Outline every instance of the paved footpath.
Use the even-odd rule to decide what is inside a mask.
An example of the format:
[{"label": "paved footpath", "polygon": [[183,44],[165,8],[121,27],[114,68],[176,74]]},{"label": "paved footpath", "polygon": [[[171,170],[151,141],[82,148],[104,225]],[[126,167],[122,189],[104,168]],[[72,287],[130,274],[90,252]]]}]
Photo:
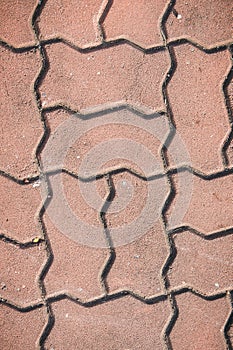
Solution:
[{"label": "paved footpath", "polygon": [[170,0],[94,0],[87,1],[61,0],[1,0],[0,5],[0,89],[1,140],[0,169],[0,237],[1,261],[0,284],[0,349],[5,350],[39,349],[54,350],[133,350],[137,349],[200,350],[221,350],[233,348],[233,69],[233,0]]}]

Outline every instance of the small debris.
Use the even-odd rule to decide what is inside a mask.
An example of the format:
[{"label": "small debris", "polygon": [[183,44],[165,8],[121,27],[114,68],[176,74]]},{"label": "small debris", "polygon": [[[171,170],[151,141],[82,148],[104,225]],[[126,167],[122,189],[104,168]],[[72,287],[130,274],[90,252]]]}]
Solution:
[{"label": "small debris", "polygon": [[102,73],[98,72],[97,71],[97,75],[100,75]]},{"label": "small debris", "polygon": [[80,158],[79,154],[76,158],[79,159],[80,159]]},{"label": "small debris", "polygon": [[2,290],[6,290],[7,288],[5,283],[3,282],[1,282],[1,288]]},{"label": "small debris", "polygon": [[37,181],[34,183],[33,183],[32,187],[35,188],[40,186],[41,184],[41,182],[39,180]]},{"label": "small debris", "polygon": [[219,288],[219,284],[217,283],[215,283],[215,287]]},{"label": "small debris", "polygon": [[65,316],[67,319],[69,316],[68,312]]},{"label": "small debris", "polygon": [[140,258],[140,255],[135,254],[134,257],[134,258],[138,258],[136,259]]},{"label": "small debris", "polygon": [[33,238],[32,242],[34,243],[38,243],[40,240],[40,238],[38,237],[34,237],[36,238]]},{"label": "small debris", "polygon": [[181,14],[178,14],[177,17],[178,20],[182,19],[182,18]]}]

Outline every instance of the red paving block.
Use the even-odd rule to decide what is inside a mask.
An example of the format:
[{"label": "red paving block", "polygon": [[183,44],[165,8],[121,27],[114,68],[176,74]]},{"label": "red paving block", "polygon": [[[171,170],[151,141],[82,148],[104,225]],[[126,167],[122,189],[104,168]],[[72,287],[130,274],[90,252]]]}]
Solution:
[{"label": "red paving block", "polygon": [[[193,176],[193,187],[186,188],[184,182],[189,173],[185,172],[179,174],[178,178],[176,174],[173,179],[176,190],[176,196],[171,205],[166,215],[168,219],[168,225],[169,229],[180,226],[187,225],[197,230],[206,235],[233,227],[233,223],[232,212],[233,208],[232,193],[233,175],[232,174],[222,177],[209,180],[204,180],[196,176]],[[186,194],[187,192],[191,193],[190,201]],[[181,184],[181,179],[183,180]]]},{"label": "red paving block", "polygon": [[59,103],[64,104],[75,110],[83,111],[103,104],[112,105],[117,103],[129,103],[146,112],[157,111],[165,109],[162,96],[161,85],[165,77],[165,73],[169,68],[169,57],[166,50],[155,53],[146,55],[142,52],[126,44],[110,47],[100,51],[81,53],[61,43],[57,43],[46,47],[50,67],[46,76],[41,85],[40,90],[42,97],[42,105],[46,107],[55,105]]},{"label": "red paving block", "polygon": [[117,290],[130,290],[139,295],[145,297],[149,297],[154,295],[163,293],[163,283],[160,276],[162,267],[169,252],[165,239],[165,234],[159,222],[149,231],[145,233],[142,237],[137,239],[133,242],[124,246],[115,248],[116,258],[107,277],[107,282],[110,292],[113,292]]},{"label": "red paving block", "polygon": [[158,350],[164,348],[164,343],[162,339],[163,330],[169,318],[170,312],[170,307],[167,301],[156,304],[150,305],[145,304],[131,297],[125,297],[120,299],[115,300],[89,308],[87,308],[66,300],[56,303],[52,306],[55,317],[55,324],[45,344],[45,349],[49,349],[53,348],[58,350],[75,349],[79,348],[90,350],[94,348],[97,349],[143,349],[148,350],[153,348]]},{"label": "red paving block", "polygon": [[39,272],[46,257],[46,254],[42,246],[37,246],[25,249],[20,249],[19,247],[0,241],[1,255],[1,262],[0,293],[1,297],[19,305],[25,305],[35,301],[41,298],[41,292],[38,286],[38,281]]},{"label": "red paving block", "polygon": [[38,173],[35,156],[35,149],[43,133],[42,125],[33,92],[33,82],[41,66],[40,58],[38,52],[31,52],[15,54],[3,48],[0,48],[1,55],[0,62],[2,67],[1,72],[1,88],[0,107],[1,127],[0,134],[2,147],[1,145],[0,169],[16,177],[23,178]]},{"label": "red paving block", "polygon": [[230,304],[226,298],[209,301],[203,299],[191,293],[187,293],[176,296],[177,305],[179,310],[179,314],[171,333],[170,338],[173,350],[186,350],[188,349],[193,350],[208,349],[215,350],[222,350],[226,349],[226,344],[224,338],[223,329],[230,311]]},{"label": "red paving block", "polygon": [[233,321],[232,324],[228,332],[228,334],[230,341],[231,346],[233,346]]},{"label": "red paving block", "polygon": [[[97,297],[103,293],[100,281],[100,275],[108,258],[109,254],[108,249],[100,248],[106,245],[102,224],[98,218],[98,210],[88,204],[82,196],[79,187],[79,181],[68,175],[63,175],[63,183],[66,202],[57,194],[56,189],[58,179],[58,175],[50,177],[51,186],[53,190],[53,197],[46,212],[47,214],[44,219],[48,236],[50,240],[52,250],[54,257],[52,264],[45,278],[45,285],[48,294],[63,292],[69,293],[82,300]],[[67,215],[67,207],[71,210]]]},{"label": "red paving block", "polygon": [[[162,208],[170,190],[166,177],[159,178],[148,181],[144,181],[134,175],[130,174],[127,172],[123,172],[113,176],[113,185],[115,189],[115,196],[107,211],[105,216],[113,246],[118,247],[129,244],[146,235],[150,236],[154,230],[161,233],[162,229],[160,225],[160,220]],[[162,238],[158,238],[159,241],[165,249],[165,242],[161,234]],[[140,244],[135,242],[136,246],[132,245],[131,248],[132,250],[139,248]],[[164,250],[159,260],[165,258]]]},{"label": "red paving block", "polygon": [[34,35],[31,23],[33,13],[36,6],[37,2],[36,0],[21,0],[17,1],[11,0],[2,0],[0,4],[1,21],[0,22],[0,39],[15,47],[20,47],[35,44],[35,35]]},{"label": "red paving block", "polygon": [[169,277],[171,288],[188,286],[193,288],[204,294],[213,294],[221,290],[229,289],[233,287],[233,264],[232,257],[233,235],[223,237],[208,241],[193,234],[188,231],[186,231],[174,236],[174,240],[177,251],[177,255],[171,266]]},{"label": "red paving block", "polygon": [[29,183],[24,185],[20,185],[0,175],[0,204],[1,208],[0,221],[0,226],[1,234],[8,236],[21,242],[25,242],[41,236],[40,226],[38,220],[38,216],[41,205],[42,206],[39,186],[39,182]]},{"label": "red paving block", "polygon": [[[211,173],[223,168],[221,156],[221,148],[230,130],[230,126],[222,89],[222,85],[231,66],[229,52],[225,51],[212,54],[207,54],[190,45],[186,44],[175,48],[175,54],[177,62],[177,68],[168,86],[168,95],[178,135],[185,142],[186,148],[190,155],[190,165],[195,168],[205,173]],[[176,164],[170,155],[170,161],[172,166],[179,166],[187,160],[180,155],[179,160],[180,164]],[[169,151],[174,154],[173,149],[177,147],[175,140],[171,144]]]},{"label": "red paving block", "polygon": [[20,312],[1,304],[0,307],[0,323],[1,329],[0,338],[1,348],[5,350],[13,350],[11,349],[20,350],[24,349],[33,350],[38,348],[38,341],[43,328],[47,322],[46,310],[41,308],[28,312]]},{"label": "red paving block", "polygon": [[233,6],[231,0],[226,0],[223,2],[219,0],[215,1],[209,6],[209,0],[185,1],[178,0],[175,5],[175,9],[180,16],[175,17],[172,11],[166,23],[166,27],[168,34],[169,41],[182,38],[194,41],[207,48],[214,47],[227,43],[231,43],[233,39],[232,28],[232,18]]},{"label": "red paving block", "polygon": [[142,1],[138,1],[136,2],[131,0],[126,2],[124,0],[120,0],[113,3],[104,21],[103,26],[107,41],[115,40],[121,38],[127,39],[145,48],[149,48],[158,45],[162,45],[163,41],[160,29],[160,21],[167,6],[167,0],[160,0],[155,2],[151,0],[146,2]]},{"label": "red paving block", "polygon": [[106,221],[113,244],[115,247],[116,258],[112,267],[107,277],[107,283],[109,288],[112,292],[118,289],[130,290],[145,297],[163,293],[163,284],[160,277],[162,267],[169,253],[169,249],[166,243],[166,239],[160,219],[161,211],[164,202],[169,192],[169,187],[165,179],[159,179],[147,182],[140,179],[128,173],[123,173],[113,176],[113,182],[116,191],[116,195],[106,214]]},{"label": "red paving block", "polygon": [[101,13],[102,2],[104,6],[105,1],[101,0],[95,1],[79,1],[78,4],[76,0],[58,2],[55,0],[50,0],[46,2],[41,14],[38,22],[40,31],[40,39],[62,38],[69,41],[73,44],[83,48],[88,46],[92,46],[101,43],[100,33],[98,29],[98,19]]},{"label": "red paving block", "polygon": [[41,159],[45,170],[54,169],[60,167],[65,168],[84,177],[90,174],[94,175],[110,169],[113,167],[127,167],[137,171],[144,176],[149,176],[153,174],[163,172],[163,165],[160,153],[161,146],[166,137],[169,132],[169,128],[166,116],[156,116],[152,118],[144,118],[138,115],[134,112],[126,109],[122,109],[111,112],[105,112],[101,115],[83,120],[83,116],[69,114],[67,111],[59,110],[45,114],[51,134],[41,155]]}]

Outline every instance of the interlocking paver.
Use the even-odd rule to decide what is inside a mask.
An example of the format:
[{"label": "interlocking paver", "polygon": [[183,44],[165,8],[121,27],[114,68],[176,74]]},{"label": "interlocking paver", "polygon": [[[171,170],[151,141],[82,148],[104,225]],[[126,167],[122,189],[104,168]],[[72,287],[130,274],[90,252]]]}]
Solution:
[{"label": "interlocking paver", "polygon": [[[175,58],[177,61],[177,68],[168,86],[168,95],[177,132],[185,144],[186,148],[190,155],[190,165],[195,168],[205,173],[210,173],[222,168],[221,148],[230,130],[229,120],[224,101],[224,96],[222,90],[222,85],[231,66],[229,52],[225,51],[211,54],[207,54],[188,44],[174,48]],[[185,158],[179,157],[180,164],[176,164],[170,155],[170,162],[174,167],[185,163]],[[174,140],[169,149],[171,153],[176,145]]]},{"label": "interlocking paver", "polygon": [[167,5],[167,0],[161,0],[155,2],[151,0],[146,2],[140,1],[135,2],[131,0],[126,2],[123,0],[117,0],[119,1],[114,1],[104,21],[103,26],[107,41],[115,40],[121,38],[127,39],[145,48],[149,48],[155,46],[163,44],[163,39],[160,30],[160,21]]},{"label": "interlocking paver", "polygon": [[207,294],[213,294],[221,290],[229,289],[233,287],[233,264],[232,257],[233,235],[222,237],[212,240],[206,240],[187,231],[186,231],[174,236],[174,240],[177,251],[177,255],[170,268],[169,279],[171,288],[188,286],[192,287],[202,293]]},{"label": "interlocking paver", "polygon": [[21,47],[35,44],[35,38],[32,27],[31,22],[33,11],[36,5],[37,1],[35,0],[21,0],[17,1],[11,0],[2,0],[0,4],[1,19],[0,24],[0,39],[15,47]]},{"label": "interlocking paver", "polygon": [[186,1],[177,0],[175,5],[175,9],[177,13],[176,17],[171,11],[171,13],[166,23],[166,27],[168,34],[169,41],[184,38],[198,43],[204,47],[208,48],[212,47],[216,47],[221,44],[230,43],[233,41],[232,25],[232,18],[233,8],[231,0],[227,0],[223,2],[219,0],[211,3],[211,7],[208,0]]},{"label": "interlocking paver", "polygon": [[[113,112],[105,112],[100,116],[92,117],[87,119],[80,116],[71,114],[64,110],[58,110],[44,114],[51,133],[48,142],[47,142],[41,155],[41,159],[45,170],[55,168],[60,166],[82,176],[89,173],[94,175],[108,169],[115,168],[126,167],[131,168],[136,171],[145,176],[149,176],[154,174],[163,172],[163,165],[160,153],[160,149],[169,132],[169,128],[166,116],[155,116],[152,118],[144,118],[127,109],[120,109]],[[110,162],[114,158],[114,164]]]},{"label": "interlocking paver", "polygon": [[165,261],[169,253],[162,224],[159,220],[163,204],[169,192],[169,187],[165,179],[159,179],[147,182],[139,179],[127,173],[123,173],[113,176],[113,182],[116,189],[116,195],[106,214],[106,220],[115,250],[116,257],[112,267],[107,277],[108,288],[112,291],[119,289],[130,290],[142,296],[148,297],[156,294],[160,294],[163,290],[163,284],[160,276],[160,272]]},{"label": "interlocking paver", "polygon": [[57,43],[46,47],[47,54],[49,62],[49,69],[47,74],[41,85],[40,89],[42,100],[42,105],[47,107],[61,103],[66,105],[75,110],[83,111],[91,107],[95,107],[102,104],[127,103],[131,104],[145,111],[155,111],[164,110],[164,104],[162,96],[161,85],[169,66],[169,58],[168,54],[165,50],[152,54],[147,55],[126,44],[86,53],[81,53],[61,43]]},{"label": "interlocking paver", "polygon": [[148,305],[141,302],[131,297],[126,297],[98,305],[91,308],[87,308],[66,300],[53,304],[52,308],[55,315],[55,325],[46,342],[46,349],[56,348],[57,349],[93,349],[93,344],[95,349],[126,349],[130,348],[137,349],[148,349],[155,348],[159,350],[164,348],[162,337],[163,329],[170,316],[170,307],[167,301],[156,304]]},{"label": "interlocking paver", "polygon": [[82,48],[99,44],[101,43],[101,38],[98,26],[98,19],[100,14],[101,6],[105,1],[101,0],[95,1],[81,1],[77,4],[76,0],[68,1],[67,0],[58,2],[55,0],[48,0],[46,3],[40,16],[38,23],[40,31],[40,39],[62,38]]},{"label": "interlocking paver", "polygon": [[112,267],[106,279],[110,292],[113,292],[117,290],[130,290],[139,295],[145,297],[149,297],[154,295],[163,293],[163,284],[160,276],[161,274],[161,269],[168,254],[168,248],[165,241],[165,236],[163,230],[158,222],[150,231],[145,233],[143,237],[127,245],[115,248],[116,257]]},{"label": "interlocking paver", "polygon": [[0,176],[0,204],[1,208],[0,221],[0,226],[1,234],[3,234],[21,242],[25,242],[33,239],[33,238],[42,236],[38,219],[39,212],[42,200],[40,192],[39,181],[32,183],[28,183],[24,185],[21,185],[3,176]]},{"label": "interlocking paver", "polygon": [[10,349],[20,350],[24,349],[33,350],[38,347],[38,341],[43,328],[47,324],[47,319],[46,310],[42,308],[37,309],[29,312],[20,312],[4,305],[5,304],[0,304],[0,321],[1,329],[0,338],[1,348],[5,350],[12,350]]},{"label": "interlocking paver", "polygon": [[[0,179],[1,190],[0,249],[3,259],[0,284],[1,324],[0,344],[5,349],[117,349],[226,349],[232,339],[232,227],[232,169],[224,169],[233,165],[231,134],[232,85],[231,81],[232,5],[230,0],[210,2],[200,0],[188,2],[161,0],[155,2],[108,0],[88,1],[4,1],[0,4],[1,78],[1,136]],[[163,168],[169,169],[170,182]],[[37,308],[45,302],[49,308]],[[172,121],[177,128],[175,137]],[[39,171],[47,174],[39,178]],[[184,171],[184,165],[189,166],[189,171]]]},{"label": "interlocking paver", "polygon": [[17,304],[18,305],[25,305],[35,301],[41,298],[41,292],[38,286],[38,282],[37,281],[41,267],[46,257],[45,251],[42,246],[37,246],[25,249],[20,248],[11,244],[0,241],[1,257],[1,267],[0,286],[1,288],[0,293],[1,297]]},{"label": "interlocking paver", "polygon": [[[96,208],[90,206],[82,196],[79,186],[79,181],[69,175],[64,175],[62,180],[63,182],[65,196],[67,203],[63,200],[55,190],[57,185],[58,175],[50,176],[51,186],[53,190],[53,198],[47,210],[47,214],[44,219],[54,258],[51,266],[45,278],[45,285],[48,294],[52,294],[60,292],[65,292],[70,294],[83,300],[96,297],[102,294],[102,290],[100,280],[100,274],[104,266],[109,255],[108,250],[100,247],[106,246],[102,223],[98,217],[98,213]],[[67,215],[67,207],[71,210]],[[72,215],[74,215],[74,220],[72,223]],[[97,248],[92,248],[91,246],[95,247],[95,243]]]},{"label": "interlocking paver", "polygon": [[41,66],[40,58],[38,52],[30,52],[17,54],[0,47],[1,81],[0,107],[1,127],[0,131],[1,145],[0,169],[16,177],[23,178],[38,173],[35,155],[35,149],[43,133],[42,125],[33,92],[33,82]]},{"label": "interlocking paver", "polygon": [[222,350],[226,348],[223,331],[225,323],[230,311],[230,306],[227,299],[223,298],[211,301],[205,300],[191,293],[187,293],[176,296],[177,305],[179,310],[178,318],[171,333],[170,338],[172,345],[172,349],[177,350],[184,350],[188,349],[193,350],[205,349]]},{"label": "interlocking paver", "polygon": [[[198,176],[193,176],[193,182],[192,187],[187,187],[185,183],[188,174],[186,171],[178,175],[174,175],[173,179],[176,190],[176,194],[175,198],[172,202],[171,206],[167,212],[168,226],[170,229],[176,227],[185,226],[187,225],[197,230],[206,235],[232,228],[233,224],[232,212],[233,208],[232,194],[232,188],[233,174],[209,180],[199,178]],[[186,195],[187,191],[191,193],[190,202],[188,196]],[[181,217],[180,213],[184,214]]]}]

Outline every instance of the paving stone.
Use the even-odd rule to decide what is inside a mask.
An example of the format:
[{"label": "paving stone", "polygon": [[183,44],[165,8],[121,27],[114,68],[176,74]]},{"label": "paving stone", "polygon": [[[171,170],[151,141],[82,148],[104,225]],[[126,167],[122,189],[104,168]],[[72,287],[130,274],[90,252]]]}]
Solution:
[{"label": "paving stone", "polygon": [[151,54],[146,55],[142,52],[126,44],[110,47],[100,51],[81,53],[61,43],[57,43],[46,47],[50,68],[40,88],[43,106],[46,107],[62,103],[68,106],[74,110],[85,111],[96,106],[100,109],[99,105],[106,104],[111,106],[117,103],[129,103],[146,112],[164,110],[164,104],[162,96],[161,87],[162,82],[169,67],[169,57],[166,50]]},{"label": "paving stone", "polygon": [[[98,212],[96,208],[89,205],[82,196],[79,186],[79,181],[68,175],[63,175],[63,183],[66,202],[61,197],[56,190],[59,179],[58,175],[50,176],[51,186],[53,190],[53,197],[46,211],[46,215],[44,219],[54,258],[51,266],[45,278],[45,286],[48,294],[63,292],[69,293],[82,300],[96,297],[102,294],[102,289],[100,281],[100,275],[109,255],[108,249],[103,248],[106,244],[102,223],[98,217]],[[66,210],[69,208],[70,212]]]},{"label": "paving stone", "polygon": [[40,31],[40,39],[62,38],[69,41],[73,44],[83,48],[90,46],[96,45],[101,43],[100,33],[98,29],[98,19],[101,11],[103,0],[85,2],[80,0],[78,4],[76,0],[66,1],[62,1],[50,0],[46,2],[38,22]]},{"label": "paving stone", "polygon": [[32,27],[31,22],[33,13],[36,6],[37,0],[21,0],[17,1],[11,0],[2,0],[0,4],[1,19],[0,26],[0,39],[15,47],[21,47],[35,44],[35,36]]},{"label": "paving stone", "polygon": [[1,55],[0,62],[2,67],[1,72],[1,91],[0,106],[1,128],[0,133],[2,148],[1,146],[0,169],[16,177],[21,178],[28,177],[38,172],[35,157],[35,149],[43,133],[42,125],[33,92],[33,82],[41,66],[40,58],[38,52],[31,52],[15,54],[3,48],[0,48]]},{"label": "paving stone", "polygon": [[[159,178],[148,181],[145,181],[127,172],[123,172],[113,176],[113,185],[115,189],[115,196],[108,209],[107,209],[105,217],[112,243],[115,248],[126,245],[135,241],[136,246],[132,245],[131,250],[137,249],[136,240],[143,237],[143,235],[153,236],[154,230],[160,232],[161,232],[160,220],[162,208],[170,190],[166,177]],[[161,244],[165,244],[163,238],[158,238]],[[162,259],[166,258],[163,251],[162,255]]]},{"label": "paving stone", "polygon": [[166,23],[166,27],[168,34],[169,42],[176,39],[184,38],[198,43],[206,48],[215,47],[219,45],[232,42],[233,38],[232,29],[230,24],[232,23],[232,14],[233,8],[231,0],[226,0],[223,2],[219,0],[213,2],[210,7],[208,0],[199,0],[194,2],[190,1],[185,2],[178,0],[175,5],[175,10],[178,12],[176,17],[171,11],[171,13]]},{"label": "paving stone", "polygon": [[228,332],[228,336],[230,341],[231,346],[233,346],[233,321]]},{"label": "paving stone", "polygon": [[2,304],[0,304],[0,324],[1,326],[0,341],[2,349],[7,350],[15,349],[16,350],[26,349],[31,350],[38,348],[38,341],[43,328],[47,322],[47,317],[45,309],[40,308],[29,312],[20,312],[13,309]]},{"label": "paving stone", "polygon": [[222,350],[226,349],[224,338],[223,330],[225,323],[230,311],[230,305],[225,298],[209,301],[203,299],[191,293],[187,293],[176,296],[177,305],[179,310],[179,314],[171,333],[170,338],[172,345],[172,349],[176,350],[184,350],[188,349],[193,350],[205,349]]},{"label": "paving stone", "polygon": [[115,40],[121,38],[123,38],[133,42],[145,48],[147,48],[163,44],[163,42],[160,30],[160,21],[167,5],[167,0],[162,0],[155,2],[151,0],[146,2],[140,1],[135,2],[131,0],[126,2],[122,0],[120,0],[113,3],[104,21],[103,26],[106,36],[107,41]]},{"label": "paving stone", "polygon": [[[225,140],[229,133],[230,129],[229,121],[222,90],[222,85],[230,68],[230,59],[229,52],[225,51],[212,54],[207,54],[190,45],[186,44],[175,48],[175,55],[177,62],[177,68],[168,86],[168,95],[178,135],[183,141],[190,156],[190,165],[196,169],[205,173],[211,173],[223,168],[221,154],[221,149]],[[180,143],[174,139],[169,149],[170,153],[170,162],[172,166],[179,166],[183,163],[187,163],[187,157],[178,156],[178,161],[172,159],[172,154],[175,153],[175,149],[180,147]]]},{"label": "paving stone", "polygon": [[159,350],[164,348],[162,337],[162,333],[170,314],[170,307],[167,301],[152,305],[148,305],[130,297],[126,297],[115,300],[89,308],[84,307],[67,300],[62,301],[58,303],[54,303],[52,307],[55,315],[55,324],[46,342],[45,347],[47,349],[55,348],[56,349],[93,349],[93,344],[96,349],[126,349],[130,348],[137,349],[148,349],[155,348]]},{"label": "paving stone", "polygon": [[36,237],[40,237],[41,235],[40,226],[38,220],[38,216],[41,205],[42,207],[39,182],[29,183],[24,185],[20,185],[9,179],[3,176],[0,176],[0,204],[1,208],[0,225],[1,234],[8,236],[21,242],[29,241]]},{"label": "paving stone", "polygon": [[193,234],[188,231],[186,231],[174,236],[174,240],[177,251],[177,255],[173,263],[172,262],[170,273],[168,274],[171,287],[172,288],[179,286],[190,286],[196,290],[204,294],[213,294],[221,290],[231,289],[233,285],[233,266],[232,257],[233,235],[223,237],[208,241]]},{"label": "paving stone", "polygon": [[163,293],[163,283],[161,277],[161,270],[169,251],[165,241],[165,235],[159,221],[152,229],[145,233],[142,237],[137,239],[133,242],[124,246],[115,248],[116,258],[107,277],[107,282],[110,292],[113,292],[117,290],[130,290],[139,295],[145,297],[149,297],[154,295]]},{"label": "paving stone", "polygon": [[162,206],[169,192],[169,187],[165,178],[149,181],[144,181],[135,176],[126,172],[124,172],[113,176],[113,184],[115,188],[115,196],[105,215],[110,237],[115,248],[116,257],[114,262],[107,277],[107,284],[110,291],[121,290],[130,290],[144,297],[149,297],[153,295],[163,293],[163,284],[160,277],[162,267],[169,253],[169,248],[167,247],[165,234],[160,219]]},{"label": "paving stone", "polygon": [[166,214],[168,221],[168,227],[171,228],[187,225],[197,230],[206,235],[216,232],[222,231],[226,229],[230,229],[233,225],[232,212],[233,208],[232,195],[231,197],[232,189],[233,177],[232,173],[227,176],[217,178],[210,180],[204,180],[196,176],[193,176],[193,182],[192,186],[186,186],[185,182],[189,172],[184,172],[173,177],[174,185],[176,189],[176,196]]},{"label": "paving stone", "polygon": [[71,114],[64,110],[57,110],[53,112],[45,114],[46,120],[51,133],[47,142],[41,155],[41,160],[44,170],[48,171],[57,168],[65,168],[83,177],[90,175],[95,175],[108,170],[112,167],[127,167],[132,169],[147,177],[154,174],[163,172],[163,165],[160,150],[162,144],[165,140],[170,130],[168,124],[166,116],[156,116],[152,118],[144,118],[138,115],[134,112],[126,109],[120,109],[113,112],[103,112],[103,114],[90,118]]},{"label": "paving stone", "polygon": [[22,306],[33,302],[37,300],[41,299],[41,292],[38,286],[38,282],[37,281],[41,267],[46,258],[46,254],[42,245],[24,249],[22,249],[16,246],[0,241],[1,255],[0,293],[1,297]]}]

